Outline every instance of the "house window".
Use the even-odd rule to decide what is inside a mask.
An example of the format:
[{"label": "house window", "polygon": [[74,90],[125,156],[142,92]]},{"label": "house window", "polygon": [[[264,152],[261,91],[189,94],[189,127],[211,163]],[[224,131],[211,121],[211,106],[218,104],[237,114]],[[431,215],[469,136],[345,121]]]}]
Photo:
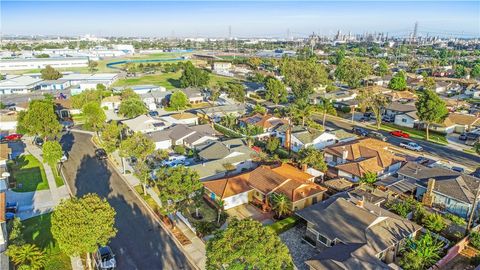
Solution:
[{"label": "house window", "polygon": [[407,121],[407,119],[403,118],[402,119],[402,123],[406,123]]},{"label": "house window", "polygon": [[320,234],[319,233],[317,237],[318,241],[319,241],[323,244],[327,246],[330,246],[330,240],[322,235]]},{"label": "house window", "polygon": [[385,251],[383,251],[379,253],[378,252],[377,257],[381,260],[383,260],[385,256]]}]

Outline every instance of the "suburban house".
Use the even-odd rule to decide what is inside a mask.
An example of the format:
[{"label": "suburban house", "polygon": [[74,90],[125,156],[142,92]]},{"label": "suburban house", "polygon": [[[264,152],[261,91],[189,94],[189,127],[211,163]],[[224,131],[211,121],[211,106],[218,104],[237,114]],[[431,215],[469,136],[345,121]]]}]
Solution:
[{"label": "suburban house", "polygon": [[80,114],[82,110],[73,108],[73,107],[72,103],[70,99],[57,99],[55,100],[54,101],[55,111],[59,118],[64,119],[70,119],[73,115]]},{"label": "suburban house", "polygon": [[358,139],[358,136],[352,133],[346,131],[342,129],[338,129],[336,130],[329,130],[328,132],[335,136],[336,138],[336,143],[340,143],[349,142]]},{"label": "suburban house", "polygon": [[113,91],[118,93],[123,91],[127,89],[131,89],[132,90],[136,93],[140,95],[147,94],[145,93],[161,92],[165,92],[166,90],[166,88],[161,86],[151,85],[132,85],[134,86],[130,86],[112,87]]},{"label": "suburban house", "polygon": [[215,122],[219,122],[223,116],[224,117],[230,115],[237,117],[244,115],[246,111],[245,106],[244,104],[234,104],[232,105],[225,105],[213,107],[208,107],[196,110],[196,114],[200,117],[207,119],[213,120]]},{"label": "suburban house", "polygon": [[69,86],[70,88],[70,82],[67,80],[61,78],[57,80],[45,80],[40,83],[40,88],[41,90],[56,91],[61,91],[66,90]]},{"label": "suburban house", "polygon": [[367,201],[363,198],[358,198],[346,192],[344,196],[335,196],[297,212],[298,216],[306,222],[305,239],[309,244],[318,248],[319,252],[305,262],[311,270],[338,269],[348,270],[355,269],[391,269],[388,264],[394,262],[406,239],[413,237],[421,230],[420,226]]},{"label": "suburban house", "polygon": [[155,119],[149,116],[145,115],[141,115],[135,118],[126,120],[122,120],[121,122],[127,126],[131,132],[138,132],[145,133],[152,132],[165,129],[170,125],[166,122],[158,119]]},{"label": "suburban house", "polygon": [[183,113],[179,113],[161,117],[160,119],[161,119],[166,122],[173,124],[195,125],[199,124],[198,123],[198,119],[199,117],[191,113],[185,112],[181,112]]},{"label": "suburban house", "polygon": [[268,196],[274,193],[286,195],[292,203],[291,211],[295,211],[304,208],[322,200],[326,188],[314,183],[314,176],[307,173],[289,164],[284,163],[279,166],[273,167],[265,166],[261,166],[252,171],[225,178],[203,182],[208,197],[214,201],[218,199],[223,200],[225,209],[229,209],[244,204],[251,202],[261,205],[264,209],[268,209],[271,204]]},{"label": "suburban house", "polygon": [[354,182],[356,182],[367,172],[373,172],[380,176],[384,174],[388,174],[396,172],[401,166],[404,160],[403,158],[396,156],[388,150],[389,144],[385,142],[371,138],[364,138],[353,141],[334,145],[325,148],[324,152],[325,160],[330,167],[326,175],[332,178],[342,177]]},{"label": "suburban house", "polygon": [[197,148],[199,157],[202,161],[198,164],[188,167],[198,172],[201,180],[206,181],[204,180],[216,179],[224,177],[228,174],[237,174],[243,171],[255,168],[257,165],[254,160],[259,156],[253,149],[246,145],[245,141],[241,139],[230,139],[232,140],[223,141],[207,142],[203,145],[198,145]]},{"label": "suburban house", "polygon": [[189,87],[182,90],[186,95],[191,105],[192,104],[196,104],[204,102],[204,98],[202,90],[198,88]]},{"label": "suburban house", "polygon": [[106,97],[102,99],[101,103],[101,107],[103,108],[107,107],[109,111],[110,110],[118,109],[121,103],[121,97],[112,95],[113,96]]},{"label": "suburban house", "polygon": [[450,134],[451,133],[461,133],[470,131],[476,127],[480,126],[480,117],[474,115],[458,113],[450,113],[447,117],[442,124],[431,124],[430,130],[442,133]]},{"label": "suburban house", "polygon": [[149,110],[156,110],[158,106],[159,107],[163,106],[163,104],[165,104],[169,97],[172,93],[169,91],[152,91],[150,92],[141,94],[140,97]]},{"label": "suburban house", "polygon": [[395,102],[395,101],[402,102],[409,102],[413,101],[417,99],[417,95],[416,94],[409,91],[393,91],[391,92],[386,94],[390,101]]},{"label": "suburban house", "polygon": [[403,103],[396,101],[394,101],[387,105],[384,110],[384,115],[390,116],[394,116],[404,114],[411,112],[415,112],[417,111],[416,106],[412,103]]},{"label": "suburban house", "polygon": [[333,134],[329,132],[310,128],[306,128],[298,126],[292,127],[289,131],[289,127],[287,125],[283,125],[274,131],[281,140],[283,146],[291,149],[292,151],[297,152],[304,148],[312,147],[316,149],[322,149],[328,146],[335,144],[337,141],[337,137]]},{"label": "suburban house", "polygon": [[16,130],[17,124],[17,116],[18,116],[16,111],[5,110],[1,110],[3,111],[0,111],[0,130]]},{"label": "suburban house", "polygon": [[167,129],[153,132],[145,134],[147,137],[152,140],[155,144],[156,149],[169,149],[173,146],[178,145],[183,145],[189,148],[194,148],[198,145],[204,144],[205,142],[218,140],[217,134],[215,130],[210,125],[206,124],[205,125],[189,126],[183,124],[179,124]]},{"label": "suburban house", "polygon": [[269,114],[262,115],[262,114],[257,113],[253,115],[245,117],[239,119],[239,122],[240,126],[244,127],[248,125],[252,125],[257,126],[263,128],[264,133],[265,132],[270,132],[274,130],[276,128],[281,125],[288,125],[289,121],[285,119],[279,118]]},{"label": "suburban house", "polygon": [[265,85],[262,83],[252,82],[246,81],[248,82],[244,82],[243,85],[245,89],[247,97],[250,97],[252,94],[255,95],[259,92],[265,91]]},{"label": "suburban house", "polygon": [[415,197],[426,205],[430,206],[434,206],[457,215],[464,218],[468,217],[472,210],[475,195],[480,183],[480,179],[473,176],[461,173],[441,167],[427,167],[417,163],[409,162],[398,171],[398,179],[415,180],[417,187]]},{"label": "suburban house", "polygon": [[316,104],[320,103],[320,100],[325,99],[331,100],[332,102],[337,103],[343,102],[350,101],[354,100],[357,96],[357,92],[355,91],[349,90],[345,90],[341,89],[343,90],[339,90],[328,92],[325,91],[315,92],[309,96],[310,101],[312,104]]}]

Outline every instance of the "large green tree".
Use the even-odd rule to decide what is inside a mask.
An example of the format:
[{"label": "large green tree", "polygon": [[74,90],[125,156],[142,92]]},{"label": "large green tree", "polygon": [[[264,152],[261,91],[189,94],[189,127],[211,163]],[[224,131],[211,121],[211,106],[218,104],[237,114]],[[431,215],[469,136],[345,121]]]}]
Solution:
[{"label": "large green tree", "polygon": [[245,90],[242,84],[236,83],[229,83],[226,87],[226,91],[228,95],[228,97],[233,99],[237,101],[242,103],[245,102],[245,98],[246,94]]},{"label": "large green tree", "polygon": [[426,139],[429,140],[429,129],[431,125],[435,123],[439,124],[443,122],[448,115],[448,110],[445,103],[434,91],[428,89],[419,94],[417,102],[415,103],[417,110],[417,114],[418,118],[426,124]]},{"label": "large green tree", "polygon": [[288,248],[270,228],[263,226],[260,222],[249,219],[238,220],[232,219],[225,230],[218,230],[211,239],[207,242],[206,253],[207,260],[206,265],[206,270],[229,269],[293,269],[293,263]]},{"label": "large green tree", "polygon": [[83,106],[82,110],[84,117],[84,125],[83,125],[86,130],[94,131],[97,132],[101,130],[105,124],[106,119],[106,115],[104,111],[97,102],[92,102],[87,103]]},{"label": "large green tree", "polygon": [[105,199],[101,199],[97,194],[87,194],[80,198],[74,197],[62,201],[55,209],[52,215],[51,222],[51,231],[61,250],[66,254],[70,256],[77,256],[90,253],[96,251],[99,245],[105,245],[116,235],[117,231],[114,225],[116,212]]},{"label": "large green tree", "polygon": [[185,88],[188,87],[199,87],[206,86],[208,83],[210,79],[209,74],[208,72],[199,68],[197,68],[189,61],[184,64],[184,69],[181,77],[180,78],[180,83],[181,87]]},{"label": "large green tree", "polygon": [[183,92],[179,90],[180,91],[176,91],[170,96],[169,105],[172,109],[173,108],[178,111],[178,110],[185,109],[189,103],[189,101],[187,95]]},{"label": "large green tree", "polygon": [[376,124],[376,128],[379,130],[382,122],[381,116],[383,109],[388,103],[386,96],[380,92],[372,91],[366,88],[360,91],[357,97],[360,107],[365,109],[370,108],[375,116]]},{"label": "large green tree", "polygon": [[184,166],[165,168],[157,171],[157,181],[156,181],[159,191],[159,197],[162,202],[163,211],[167,214],[173,214],[180,209],[190,195],[202,189],[203,186],[199,179],[198,173]]},{"label": "large green tree", "polygon": [[280,81],[272,77],[269,77],[266,82],[266,92],[265,97],[266,99],[271,101],[276,104],[287,101],[287,92],[284,84]]},{"label": "large green tree", "polygon": [[405,72],[401,71],[399,71],[394,75],[390,81],[388,86],[390,89],[402,91],[406,89],[407,87],[406,75]]},{"label": "large green tree", "polygon": [[327,166],[325,162],[323,153],[320,151],[312,147],[306,147],[308,148],[304,148],[299,151],[299,162],[306,165],[310,166],[317,170],[324,172],[327,170]]},{"label": "large green tree", "polygon": [[98,90],[92,90],[94,89],[90,90],[86,90],[78,94],[71,97],[72,106],[77,109],[82,109],[87,103],[94,102],[100,104],[103,96],[102,95],[102,91]]},{"label": "large green tree", "polygon": [[115,151],[119,145],[120,141],[120,132],[122,132],[123,126],[124,125],[120,125],[115,121],[111,121],[111,122],[105,125],[101,133],[102,146],[103,146],[105,150],[109,153],[111,153]]},{"label": "large green tree", "polygon": [[155,148],[155,144],[142,133],[138,132],[130,137],[124,140],[120,144],[120,155],[123,157],[134,157],[138,159],[138,162],[144,162],[148,156],[154,152]]},{"label": "large green tree", "polygon": [[37,135],[45,138],[49,137],[53,137],[57,136],[60,132],[62,128],[61,124],[59,122],[54,110],[54,106],[51,101],[41,100],[35,100],[30,102],[29,106],[24,116],[20,120],[19,125],[25,129],[29,135]]},{"label": "large green tree", "polygon": [[375,71],[378,76],[382,76],[382,77],[388,74],[389,70],[388,64],[386,60],[382,59],[380,60],[379,61],[378,65],[375,70]]},{"label": "large green tree", "polygon": [[62,74],[58,71],[49,65],[48,65],[43,69],[41,71],[41,78],[44,80],[56,80],[62,77]]},{"label": "large green tree", "polygon": [[302,99],[306,101],[311,93],[312,94],[315,88],[323,85],[327,85],[328,81],[328,75],[324,66],[317,63],[315,59],[313,58],[304,61],[288,58],[283,58],[281,64],[281,73],[284,77],[285,83],[292,88],[292,91],[296,99]]},{"label": "large green tree", "polygon": [[122,100],[122,102],[119,107],[119,113],[128,118],[134,118],[140,115],[147,113],[148,111],[145,105],[142,100],[135,98],[129,98],[125,100]]},{"label": "large green tree", "polygon": [[367,76],[372,74],[372,67],[368,63],[362,62],[357,59],[353,58],[345,58],[337,67],[335,71],[335,76],[340,80],[348,84],[352,88],[357,88],[361,85],[361,80]]},{"label": "large green tree", "polygon": [[476,79],[480,78],[480,62],[479,64],[475,64],[471,70],[470,75],[474,78],[478,78]]},{"label": "large green tree", "polygon": [[48,164],[53,168],[55,164],[59,162],[63,155],[63,152],[62,147],[59,142],[55,141],[48,141],[43,144],[42,148],[43,156],[43,161]]}]

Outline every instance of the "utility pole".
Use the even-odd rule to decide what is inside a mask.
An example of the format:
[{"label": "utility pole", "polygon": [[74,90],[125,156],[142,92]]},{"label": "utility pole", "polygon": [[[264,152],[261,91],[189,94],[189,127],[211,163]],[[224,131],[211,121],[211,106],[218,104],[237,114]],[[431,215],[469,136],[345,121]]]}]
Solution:
[{"label": "utility pole", "polygon": [[476,191],[472,207],[468,223],[466,229],[466,234],[468,234],[471,228],[473,221],[474,216],[476,211],[475,211],[477,206],[478,200],[478,198],[480,194],[480,181]]}]

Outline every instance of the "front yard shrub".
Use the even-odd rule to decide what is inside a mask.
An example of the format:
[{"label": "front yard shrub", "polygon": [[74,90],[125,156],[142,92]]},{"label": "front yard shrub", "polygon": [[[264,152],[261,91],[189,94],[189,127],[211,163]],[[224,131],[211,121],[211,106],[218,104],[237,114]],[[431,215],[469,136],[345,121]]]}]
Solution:
[{"label": "front yard shrub", "polygon": [[173,149],[176,154],[183,155],[187,152],[186,151],[185,147],[184,147],[181,145],[177,145],[173,147],[175,148]]},{"label": "front yard shrub", "polygon": [[296,216],[291,216],[289,217],[284,219],[276,222],[268,226],[271,228],[278,234],[280,234],[292,228],[296,225],[298,221],[298,217]]},{"label": "front yard shrub", "polygon": [[399,201],[395,202],[387,203],[387,208],[391,211],[402,217],[406,218],[408,214],[408,213],[412,211],[412,206],[406,202],[404,201]]},{"label": "front yard shrub", "polygon": [[462,218],[458,216],[454,215],[450,213],[448,213],[444,215],[444,217],[452,221],[454,224],[462,226],[462,225],[466,225],[466,223],[465,219]]},{"label": "front yard shrub", "polygon": [[424,227],[432,231],[437,233],[443,230],[446,226],[446,224],[443,218],[440,214],[435,213],[433,214],[426,214],[422,220]]},{"label": "front yard shrub", "polygon": [[472,232],[469,237],[470,243],[471,245],[477,249],[480,249],[480,233],[478,232]]}]

